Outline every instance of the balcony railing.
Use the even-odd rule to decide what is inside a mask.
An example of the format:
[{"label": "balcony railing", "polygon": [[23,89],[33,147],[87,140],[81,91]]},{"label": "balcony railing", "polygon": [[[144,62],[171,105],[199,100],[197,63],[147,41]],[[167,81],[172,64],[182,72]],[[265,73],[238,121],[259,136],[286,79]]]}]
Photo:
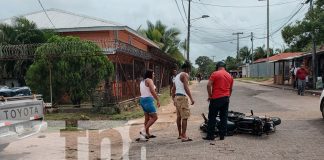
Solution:
[{"label": "balcony railing", "polygon": [[[30,59],[34,59],[36,54],[36,50],[41,46],[47,46],[43,48],[48,51],[54,58],[55,56],[60,57],[63,52],[70,51],[74,52],[79,51],[86,53],[93,52],[93,50],[88,50],[77,42],[69,42],[67,43],[48,43],[32,44],[10,45],[0,45],[0,60],[9,60]],[[105,40],[101,41],[90,41],[97,44],[100,48],[100,50],[94,52],[101,52],[104,54],[110,54],[123,53],[127,54],[146,60],[153,59],[158,60],[162,60],[170,62],[175,62],[173,58],[164,53],[160,50],[156,48],[151,47],[148,52],[135,47],[133,45],[119,41],[110,40],[108,41]]]}]

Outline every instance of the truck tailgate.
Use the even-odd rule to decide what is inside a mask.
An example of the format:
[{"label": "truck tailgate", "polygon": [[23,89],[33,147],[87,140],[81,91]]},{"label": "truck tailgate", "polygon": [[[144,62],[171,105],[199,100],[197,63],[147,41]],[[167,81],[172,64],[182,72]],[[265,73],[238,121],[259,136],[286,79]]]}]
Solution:
[{"label": "truck tailgate", "polygon": [[41,118],[44,116],[43,109],[43,101],[41,100],[22,100],[20,101],[12,102],[8,103],[4,102],[0,102],[0,121],[3,122],[9,121],[13,123],[15,123],[28,120],[27,121]]}]

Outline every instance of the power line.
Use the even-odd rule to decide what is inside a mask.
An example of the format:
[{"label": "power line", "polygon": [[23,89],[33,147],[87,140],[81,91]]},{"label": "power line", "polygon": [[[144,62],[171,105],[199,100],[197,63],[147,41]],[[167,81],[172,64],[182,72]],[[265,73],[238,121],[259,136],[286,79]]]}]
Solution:
[{"label": "power line", "polygon": [[218,32],[210,32],[203,30],[197,29],[197,28],[191,32],[201,32],[199,33],[203,34],[217,38],[229,38],[233,36],[231,35],[230,35],[224,36],[226,35],[222,36],[218,36],[220,32],[216,33]]},{"label": "power line", "polygon": [[[237,40],[238,39],[230,39],[228,40],[219,41],[209,42],[204,42],[207,43],[213,44],[216,43],[220,43],[229,42]],[[239,37],[239,39],[243,39],[248,38],[251,36],[249,35],[247,36]]]},{"label": "power line", "polygon": [[52,21],[48,15],[42,4],[40,0],[38,0],[38,2],[46,15],[48,19],[54,28],[56,28]]},{"label": "power line", "polygon": [[[301,4],[300,8],[286,21],[283,25],[269,35],[272,36],[274,35],[284,27],[287,25],[285,24],[288,24],[291,20],[292,19],[297,15],[304,5],[305,4]],[[255,38],[258,39],[263,39],[268,37],[257,37],[259,38]]]},{"label": "power line", "polygon": [[186,20],[187,19],[186,10],[185,9],[183,0],[180,1],[182,1],[182,5],[185,16]]},{"label": "power line", "polygon": [[[192,1],[193,3],[202,5],[211,6],[217,7],[232,8],[254,8],[265,7],[268,5],[262,5],[242,6],[225,5],[213,4],[200,2]],[[287,4],[296,2],[299,0],[295,0],[293,1],[278,3],[270,5],[268,6],[278,6]]]},{"label": "power line", "polygon": [[[209,18],[213,19],[211,20],[217,24],[219,24],[225,27],[227,29],[223,31],[225,31],[229,33],[230,34],[236,31],[234,29],[230,29],[232,28],[224,23],[222,23],[215,18],[216,17],[211,10],[210,11],[208,7],[204,5],[203,8],[204,6],[205,10],[211,13],[212,17]],[[198,7],[202,12],[202,10],[198,5]]]},{"label": "power line", "polygon": [[[261,24],[248,26],[240,28],[233,29],[229,26],[221,23],[216,19],[214,19],[214,15],[210,17],[212,18],[212,20],[216,23],[221,25],[225,27],[223,28],[206,27],[202,26],[193,26],[191,27],[198,28],[209,29],[213,30],[213,32],[217,31],[221,32],[227,32],[231,34],[234,30],[234,32],[238,30],[246,31],[253,30],[262,30],[265,28],[263,27],[256,27],[257,26],[261,26],[265,24],[263,23]],[[290,18],[291,16],[295,11],[294,10],[291,14],[291,15],[278,19],[271,21],[273,25],[274,23],[275,22],[276,22],[275,24],[278,24],[279,27],[279,21],[285,21],[285,20]],[[208,8],[208,7],[204,5],[205,10],[203,11],[207,11],[211,12]],[[297,9],[302,4],[298,4],[296,8]],[[201,10],[199,6],[196,5],[196,7],[197,7]],[[254,26],[255,28],[250,28]]]},{"label": "power line", "polygon": [[174,0],[177,6],[177,8],[181,16],[182,20],[186,27],[187,29],[187,26],[183,16],[179,7],[177,0]]},{"label": "power line", "polygon": [[302,8],[304,6],[302,3],[302,6],[290,17],[292,18],[289,18],[287,22],[282,25],[282,26],[272,33],[272,35],[273,35],[279,31],[284,27],[285,27],[286,23],[287,25],[291,19],[295,17]]}]

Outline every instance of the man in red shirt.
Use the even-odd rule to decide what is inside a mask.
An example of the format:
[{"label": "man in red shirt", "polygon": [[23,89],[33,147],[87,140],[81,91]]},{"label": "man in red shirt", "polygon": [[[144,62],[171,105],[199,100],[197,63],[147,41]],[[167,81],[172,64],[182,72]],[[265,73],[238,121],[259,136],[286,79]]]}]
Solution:
[{"label": "man in red shirt", "polygon": [[225,63],[221,61],[216,63],[216,71],[213,72],[210,77],[207,85],[208,99],[210,102],[209,106],[208,121],[208,130],[207,137],[206,137],[202,139],[209,140],[214,140],[215,138],[215,129],[216,117],[219,111],[220,117],[220,133],[219,131],[220,140],[224,140],[227,130],[227,119],[228,115],[229,99],[231,95],[232,91],[233,83],[233,79],[231,75],[225,70]]},{"label": "man in red shirt", "polygon": [[298,69],[296,74],[298,86],[298,95],[304,96],[304,94],[306,83],[306,78],[308,74],[308,72],[305,68],[303,64],[302,64],[300,68],[301,69]]}]

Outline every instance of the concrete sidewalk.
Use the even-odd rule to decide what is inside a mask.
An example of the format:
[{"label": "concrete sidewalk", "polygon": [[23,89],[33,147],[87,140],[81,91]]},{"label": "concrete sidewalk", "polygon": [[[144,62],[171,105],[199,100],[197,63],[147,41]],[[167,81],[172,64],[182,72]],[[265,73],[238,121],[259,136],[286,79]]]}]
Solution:
[{"label": "concrete sidewalk", "polygon": [[[261,82],[257,82],[248,80],[236,79],[234,80],[247,83],[257,84],[259,85],[266,86],[286,90],[296,91],[297,94],[297,89],[294,89],[292,86],[288,85],[279,85],[271,83],[267,82],[269,81]],[[305,92],[307,94],[315,95],[316,96],[320,96],[322,92],[322,90],[312,90],[306,89]]]}]

